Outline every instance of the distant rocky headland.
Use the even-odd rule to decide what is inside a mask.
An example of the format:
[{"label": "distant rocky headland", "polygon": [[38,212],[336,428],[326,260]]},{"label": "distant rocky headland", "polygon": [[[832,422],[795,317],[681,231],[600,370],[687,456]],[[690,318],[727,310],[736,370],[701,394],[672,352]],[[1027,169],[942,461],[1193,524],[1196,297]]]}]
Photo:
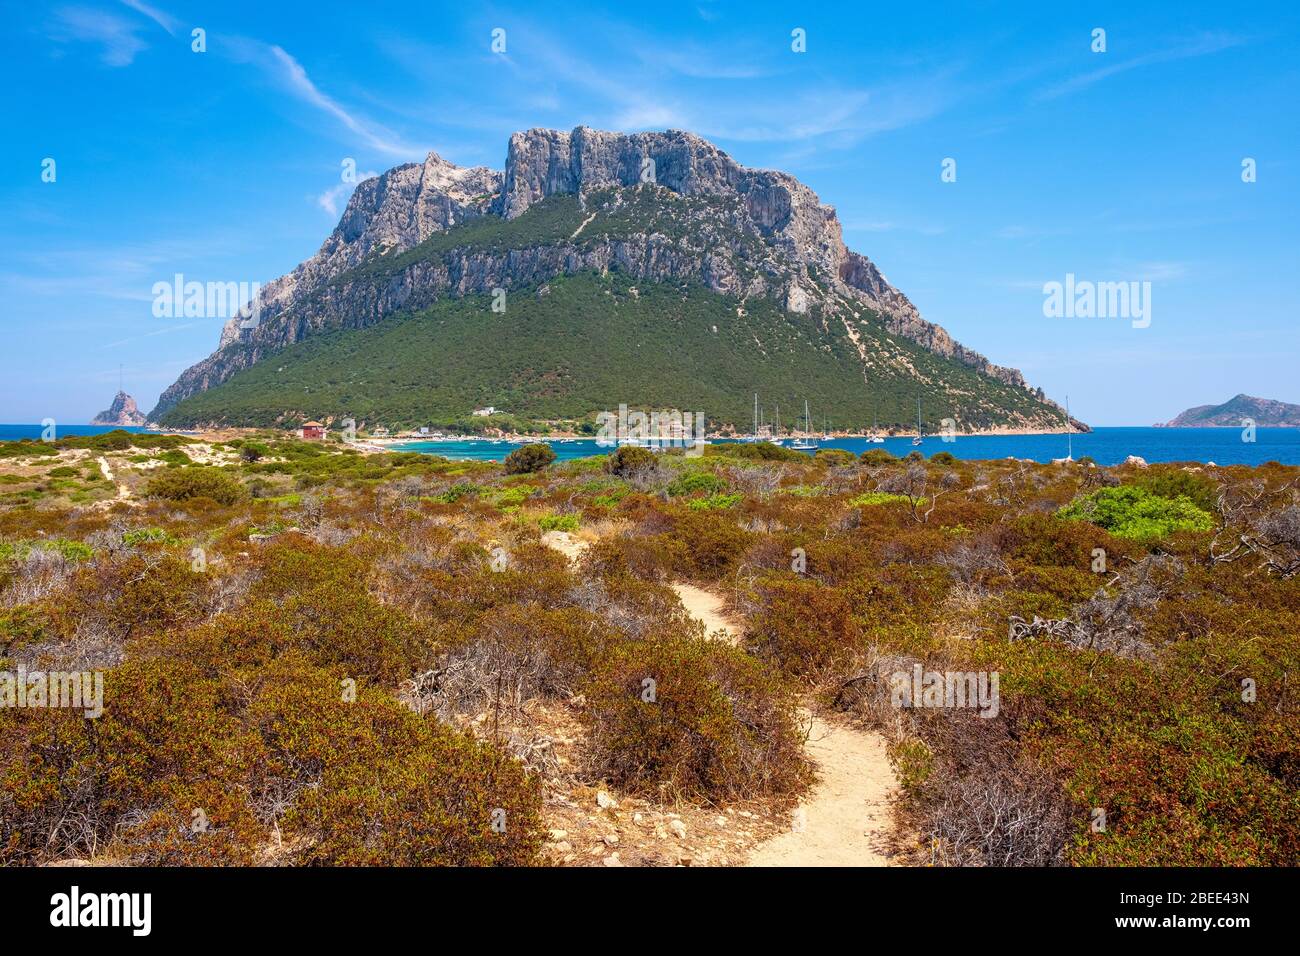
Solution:
[{"label": "distant rocky headland", "polygon": [[1300,427],[1300,405],[1239,394],[1219,405],[1206,405],[1189,408],[1167,423],[1158,424],[1154,427],[1243,427],[1244,420],[1248,419],[1259,427]]},{"label": "distant rocky headland", "polygon": [[91,425],[143,426],[146,421],[145,415],[140,412],[134,399],[129,394],[119,390],[109,408],[96,415],[91,421]]}]

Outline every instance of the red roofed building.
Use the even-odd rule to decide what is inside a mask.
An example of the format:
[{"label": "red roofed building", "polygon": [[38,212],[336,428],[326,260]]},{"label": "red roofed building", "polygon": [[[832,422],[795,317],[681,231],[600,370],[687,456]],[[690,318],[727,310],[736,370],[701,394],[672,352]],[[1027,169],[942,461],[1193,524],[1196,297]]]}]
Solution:
[{"label": "red roofed building", "polygon": [[321,423],[313,421],[309,421],[301,426],[300,431],[300,437],[305,440],[324,440],[326,431],[325,426]]}]

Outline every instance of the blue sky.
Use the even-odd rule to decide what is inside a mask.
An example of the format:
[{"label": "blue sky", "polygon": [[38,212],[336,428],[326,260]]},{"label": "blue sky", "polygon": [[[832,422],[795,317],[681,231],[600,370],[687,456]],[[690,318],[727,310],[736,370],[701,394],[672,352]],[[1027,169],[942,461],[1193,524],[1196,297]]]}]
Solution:
[{"label": "blue sky", "polygon": [[[1292,3],[1043,4],[937,4],[571,3],[567,14],[533,4],[345,3],[282,4],[58,0],[10,7],[0,46],[5,121],[0,128],[0,288],[6,345],[0,358],[0,421],[82,423],[109,403],[120,374],[146,411],[178,373],[216,347],[221,320],[154,318],[151,287],[179,272],[192,281],[270,281],[316,251],[348,200],[340,164],[349,157],[364,174],[422,158],[430,148],[458,164],[501,166],[510,132],[528,127],[691,130],[714,141],[743,164],[791,171],[838,210],[849,246],[868,255],[928,318],[998,363],[1014,366],[1092,425],[1145,424],[1242,392],[1299,403],[1296,273],[1300,262],[1300,16]],[[1043,284],[1070,274],[1091,281],[1151,281],[1151,323],[1043,316]],[[792,29],[806,30],[806,53],[791,51]],[[957,181],[941,182],[943,159],[956,159]],[[505,29],[506,53],[491,52],[493,28]],[[1256,160],[1257,182],[1241,182],[1245,157]],[[192,29],[206,31],[206,53],[192,52]],[[1106,30],[1106,52],[1092,52],[1094,28]],[[55,182],[42,182],[44,159],[55,159]]]}]

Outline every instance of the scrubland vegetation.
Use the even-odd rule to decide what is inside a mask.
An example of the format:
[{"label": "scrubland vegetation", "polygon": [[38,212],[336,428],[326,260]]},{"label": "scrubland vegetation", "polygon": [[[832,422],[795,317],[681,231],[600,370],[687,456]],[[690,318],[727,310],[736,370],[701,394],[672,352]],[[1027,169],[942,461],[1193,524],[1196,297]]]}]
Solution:
[{"label": "scrubland vegetation", "polygon": [[[37,494],[5,497],[0,515],[0,670],[104,671],[106,708],[97,720],[60,708],[0,708],[0,864],[82,859],[139,864],[527,864],[600,861],[555,853],[555,820],[579,791],[716,814],[736,805],[788,810],[811,783],[800,706],[883,733],[903,792],[897,811],[899,861],[933,865],[1290,864],[1300,857],[1300,502],[1296,468],[1048,465],[800,454],[762,445],[710,446],[702,457],[631,450],[559,465],[523,448],[510,466],[307,444],[268,433],[217,445],[133,436],[76,447],[4,446],[0,470]],[[889,678],[918,664],[926,670],[999,673],[999,712],[894,707]],[[704,633],[667,585],[687,580],[724,595],[744,633],[737,646]],[[101,495],[75,498],[100,454],[116,476]],[[542,540],[559,531],[590,545],[574,564]]]}]

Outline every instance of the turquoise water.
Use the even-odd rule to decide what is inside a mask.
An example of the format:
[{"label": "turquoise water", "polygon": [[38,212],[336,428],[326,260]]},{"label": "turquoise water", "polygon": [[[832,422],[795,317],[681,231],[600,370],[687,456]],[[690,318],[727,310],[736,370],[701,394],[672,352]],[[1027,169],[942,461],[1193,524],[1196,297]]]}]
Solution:
[{"label": "turquoise water", "polygon": [[[1241,430],[1233,428],[1163,429],[1144,427],[1095,428],[1091,433],[1072,435],[1074,458],[1090,455],[1100,464],[1116,464],[1133,454],[1152,462],[1179,461],[1210,462],[1221,464],[1259,464],[1269,460],[1300,466],[1300,429],[1258,428],[1253,443],[1243,442]],[[920,449],[927,457],[944,450],[961,459],[1026,458],[1044,462],[1066,455],[1066,435],[960,436],[947,443],[937,436],[924,439]],[[441,442],[410,442],[392,448],[441,455],[454,459],[503,460],[516,445],[503,441],[465,440]],[[858,454],[869,448],[882,448],[901,458],[914,449],[908,437],[886,439],[884,444],[871,445],[863,439],[838,439],[822,442],[820,448],[842,448]],[[609,448],[598,446],[593,438],[568,442],[550,442],[560,460],[609,453]],[[0,440],[41,437],[41,425],[0,424]],[[97,434],[114,429],[106,426],[59,425],[57,436]]]},{"label": "turquoise water", "polygon": [[[122,430],[130,432],[140,432],[146,430],[140,427],[127,426],[63,425],[59,423],[55,428],[54,438],[100,434],[120,428]],[[36,424],[0,424],[0,441],[42,438],[43,426]]]},{"label": "turquoise water", "polygon": [[[1095,428],[1091,433],[1072,435],[1074,458],[1089,455],[1102,465],[1116,464],[1133,454],[1152,462],[1182,461],[1213,462],[1220,464],[1258,464],[1272,460],[1300,466],[1300,429],[1268,428],[1257,429],[1254,443],[1243,442],[1241,429],[1161,429],[1146,427]],[[1063,435],[960,436],[948,443],[938,437],[924,438],[919,450],[927,457],[944,450],[961,459],[1025,458],[1045,462],[1067,455],[1067,437]],[[440,455],[453,459],[502,460],[516,445],[503,441],[469,440],[407,443],[394,448]],[[821,442],[820,448],[840,448],[858,454],[869,448],[882,448],[901,458],[914,449],[909,437],[887,438],[884,444],[870,444],[864,439],[837,439]],[[598,446],[593,438],[566,443],[550,442],[560,461],[610,452],[610,448]]]}]

